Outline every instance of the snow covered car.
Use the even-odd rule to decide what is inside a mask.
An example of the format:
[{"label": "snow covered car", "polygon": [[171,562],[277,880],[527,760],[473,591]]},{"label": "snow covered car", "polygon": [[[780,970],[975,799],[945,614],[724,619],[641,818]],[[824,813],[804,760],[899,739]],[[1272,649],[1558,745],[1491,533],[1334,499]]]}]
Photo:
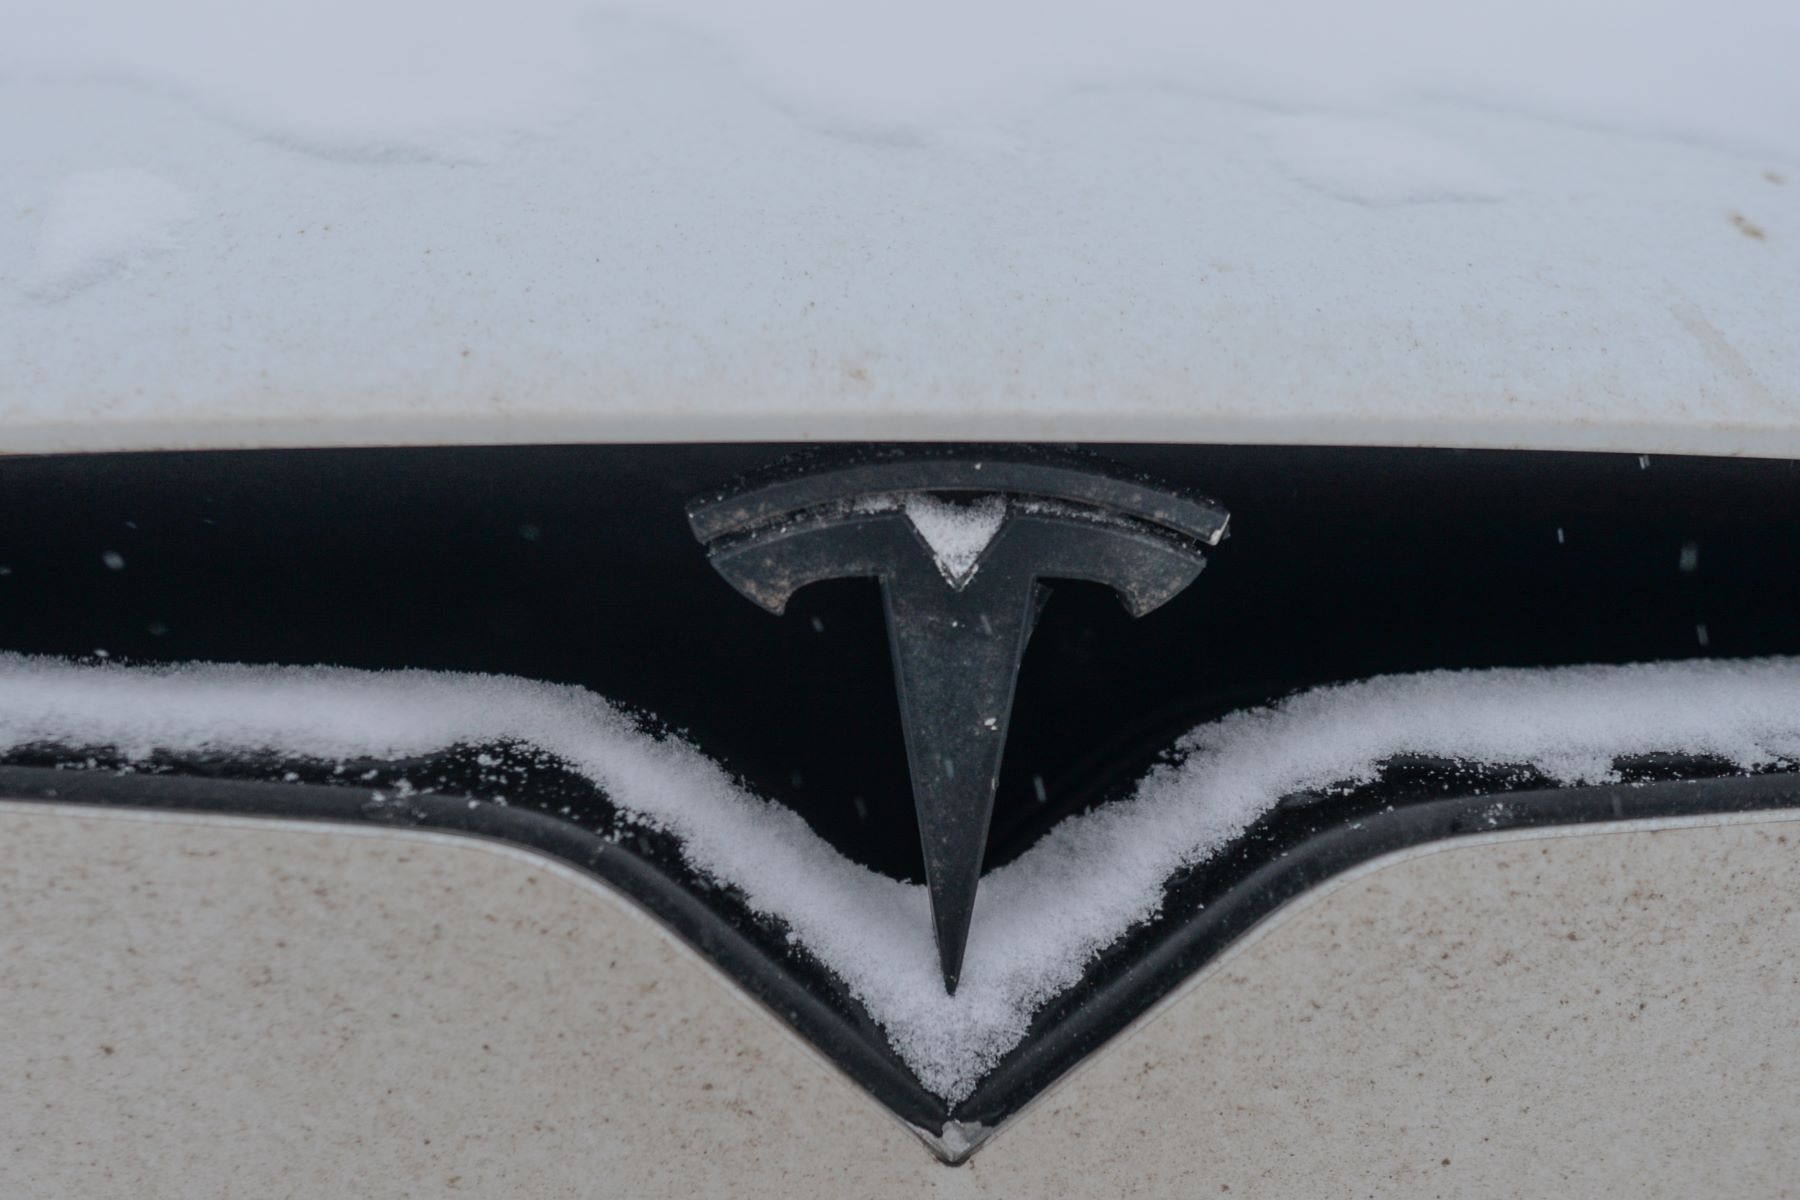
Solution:
[{"label": "snow covered car", "polygon": [[1691,5],[1168,4],[523,0],[515,5],[81,1],[6,14],[0,66],[0,550],[0,1196],[399,1195],[1784,1195],[1800,1175],[1800,71],[1800,8],[1767,0]]}]

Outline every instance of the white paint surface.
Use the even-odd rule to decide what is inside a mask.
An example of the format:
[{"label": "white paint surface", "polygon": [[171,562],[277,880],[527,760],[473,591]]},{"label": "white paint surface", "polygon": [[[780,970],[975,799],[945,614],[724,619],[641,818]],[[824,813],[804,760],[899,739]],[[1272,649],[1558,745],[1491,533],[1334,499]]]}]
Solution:
[{"label": "white paint surface", "polygon": [[[1066,0],[850,5],[814,0],[525,0],[504,7],[419,0],[26,4],[0,5],[0,451],[299,444],[821,437],[1057,438],[1489,445],[1800,455],[1800,70],[1800,9],[1782,0],[1445,4],[1134,0],[1100,9]],[[56,197],[84,172],[144,173],[187,197],[193,216],[176,239],[137,202],[135,233],[92,261],[118,263],[152,240],[168,248],[73,291],[42,288],[36,258],[69,211]],[[69,244],[97,246],[117,209],[78,221]]]},{"label": "white paint surface", "polygon": [[1394,855],[1282,909],[1147,1020],[1115,1039],[981,1148],[969,1166],[948,1169],[714,970],[601,884],[536,856],[482,841],[387,828],[0,803],[0,993],[10,1004],[0,1031],[0,1194],[109,1200],[224,1195],[403,1197],[485,1195],[780,1198],[1273,1195],[1694,1197],[1787,1195],[1800,1172],[1795,1106],[1771,1101],[1800,1090],[1800,1021],[1793,1010],[1800,831],[1791,812],[1475,839]]}]

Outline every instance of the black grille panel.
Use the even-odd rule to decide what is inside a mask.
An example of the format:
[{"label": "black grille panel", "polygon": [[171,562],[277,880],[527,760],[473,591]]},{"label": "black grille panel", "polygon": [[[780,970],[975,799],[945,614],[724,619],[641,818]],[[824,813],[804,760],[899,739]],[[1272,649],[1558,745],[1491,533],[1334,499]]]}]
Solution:
[{"label": "black grille panel", "polygon": [[[782,619],[755,610],[712,573],[682,514],[687,500],[796,448],[773,446],[636,446],[137,454],[0,460],[0,649],[137,661],[207,660],[474,670],[585,685],[682,731],[764,793],[794,807],[843,852],[886,873],[919,879],[920,862],[880,605],[872,582],[831,582],[801,591]],[[1800,652],[1800,470],[1786,462],[1498,452],[1123,446],[1095,449],[1109,460],[1217,498],[1233,512],[1233,532],[1193,588],[1136,622],[1099,586],[1059,584],[1024,661],[997,806],[989,864],[1012,859],[1058,817],[1125,788],[1181,732],[1203,719],[1316,683],[1428,668],[1599,662]]]}]

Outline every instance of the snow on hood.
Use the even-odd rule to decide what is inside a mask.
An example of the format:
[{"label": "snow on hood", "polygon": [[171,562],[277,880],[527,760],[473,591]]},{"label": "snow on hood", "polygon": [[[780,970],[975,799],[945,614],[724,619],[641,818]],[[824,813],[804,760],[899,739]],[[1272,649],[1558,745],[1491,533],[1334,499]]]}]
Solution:
[{"label": "snow on hood", "polygon": [[111,746],[126,754],[269,751],[304,758],[402,757],[509,738],[532,744],[590,778],[621,808],[678,836],[692,867],[742,890],[753,910],[781,920],[864,1004],[926,1088],[955,1102],[1024,1035],[1033,1012],[1075,982],[1092,955],[1158,911],[1165,879],[1182,867],[1202,862],[1285,795],[1373,777],[1384,761],[1401,753],[1534,767],[1563,784],[1605,781],[1617,756],[1667,751],[1714,755],[1746,770],[1800,757],[1800,658],[1407,675],[1321,689],[1201,726],[1179,742],[1180,761],[1152,770],[1130,798],[1063,821],[1021,857],[983,879],[961,985],[953,998],[943,992],[924,889],[877,875],[840,856],[791,811],[742,791],[722,768],[680,740],[649,738],[604,700],[579,688],[478,675],[202,665],[129,669],[0,654],[0,749],[46,742],[82,747]]},{"label": "snow on hood", "polygon": [[1800,7],[1787,0],[1528,0],[1477,6],[1426,0],[1118,0],[918,0],[904,4],[705,0],[167,0],[0,0],[0,201],[0,450],[352,443],[838,437],[1057,438],[1495,445],[1800,455],[1800,338]]}]

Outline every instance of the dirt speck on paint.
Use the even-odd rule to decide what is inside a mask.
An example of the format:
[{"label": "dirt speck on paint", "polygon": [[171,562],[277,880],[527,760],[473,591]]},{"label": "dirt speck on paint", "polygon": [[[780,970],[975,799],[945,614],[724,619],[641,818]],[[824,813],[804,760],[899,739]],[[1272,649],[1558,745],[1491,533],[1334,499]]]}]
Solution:
[{"label": "dirt speck on paint", "polygon": [[1731,223],[1745,236],[1758,241],[1766,240],[1766,232],[1759,226],[1741,214],[1733,212],[1730,216]]}]

